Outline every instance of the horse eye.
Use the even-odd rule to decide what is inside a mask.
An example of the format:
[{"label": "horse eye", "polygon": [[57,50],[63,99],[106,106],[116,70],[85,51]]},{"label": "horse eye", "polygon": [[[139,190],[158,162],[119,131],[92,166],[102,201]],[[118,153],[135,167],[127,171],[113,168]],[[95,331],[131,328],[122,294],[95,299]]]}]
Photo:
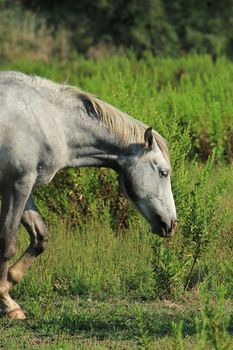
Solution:
[{"label": "horse eye", "polygon": [[159,170],[159,176],[162,178],[166,178],[168,176],[169,172],[166,170]]}]

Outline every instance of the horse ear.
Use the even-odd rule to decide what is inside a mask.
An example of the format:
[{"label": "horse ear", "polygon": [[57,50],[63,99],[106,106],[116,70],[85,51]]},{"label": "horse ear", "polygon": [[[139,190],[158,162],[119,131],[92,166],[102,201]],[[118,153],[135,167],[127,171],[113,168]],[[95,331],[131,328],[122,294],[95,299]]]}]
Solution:
[{"label": "horse ear", "polygon": [[147,128],[144,134],[144,138],[146,145],[146,147],[151,148],[152,148],[154,140],[152,131],[152,127],[148,127],[150,128]]}]

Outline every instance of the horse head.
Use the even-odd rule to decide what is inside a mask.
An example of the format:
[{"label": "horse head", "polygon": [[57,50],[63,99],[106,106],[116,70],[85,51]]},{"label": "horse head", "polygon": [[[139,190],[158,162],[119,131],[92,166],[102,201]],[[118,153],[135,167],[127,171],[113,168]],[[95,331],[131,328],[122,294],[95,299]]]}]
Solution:
[{"label": "horse head", "polygon": [[144,136],[145,142],[144,146],[134,145],[130,145],[128,155],[120,158],[121,164],[119,180],[122,191],[124,194],[133,204],[145,218],[150,223],[152,232],[164,237],[168,237],[172,235],[177,225],[176,211],[175,204],[171,188],[170,167],[169,160],[165,157],[164,153],[156,141],[152,128],[148,128],[145,132]]}]

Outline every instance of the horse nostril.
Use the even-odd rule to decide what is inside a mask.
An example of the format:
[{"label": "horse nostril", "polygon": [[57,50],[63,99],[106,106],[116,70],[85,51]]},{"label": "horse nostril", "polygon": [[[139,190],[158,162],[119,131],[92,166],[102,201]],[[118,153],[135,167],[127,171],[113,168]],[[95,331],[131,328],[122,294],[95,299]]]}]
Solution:
[{"label": "horse nostril", "polygon": [[162,227],[164,231],[164,235],[165,237],[168,233],[168,227],[166,223],[165,222],[161,222],[161,227]]},{"label": "horse nostril", "polygon": [[173,220],[172,219],[171,225],[172,231],[175,231],[178,225],[178,223],[177,219]]}]

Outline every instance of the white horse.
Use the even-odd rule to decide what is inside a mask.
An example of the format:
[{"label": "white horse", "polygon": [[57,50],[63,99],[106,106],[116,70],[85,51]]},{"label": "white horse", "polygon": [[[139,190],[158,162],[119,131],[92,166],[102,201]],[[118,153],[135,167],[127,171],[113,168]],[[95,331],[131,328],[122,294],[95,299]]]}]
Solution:
[{"label": "white horse", "polygon": [[[124,193],[150,224],[153,232],[165,237],[171,236],[176,226],[176,213],[174,201],[171,189],[169,155],[166,141],[157,133],[140,122],[93,96],[74,87],[54,83],[48,80],[37,77],[32,77],[16,72],[0,72],[0,191],[2,198],[0,221],[0,296],[3,312],[12,318],[24,319],[25,315],[19,305],[10,297],[9,292],[12,286],[19,282],[37,256],[44,251],[47,245],[48,237],[46,226],[40,215],[31,195],[34,186],[49,183],[58,170],[67,167],[109,167],[115,170],[119,175],[120,185]],[[16,250],[16,234],[20,222],[24,225],[30,236],[30,245],[21,257],[11,267],[9,262]]]}]

